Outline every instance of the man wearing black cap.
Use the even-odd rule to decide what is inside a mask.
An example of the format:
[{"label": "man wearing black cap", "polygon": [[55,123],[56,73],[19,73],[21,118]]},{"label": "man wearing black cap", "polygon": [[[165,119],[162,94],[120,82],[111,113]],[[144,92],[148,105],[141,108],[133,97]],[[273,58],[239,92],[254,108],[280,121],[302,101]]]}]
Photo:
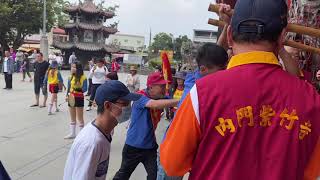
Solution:
[{"label": "man wearing black cap", "polygon": [[129,119],[130,114],[127,110],[131,101],[136,101],[142,96],[130,93],[126,86],[119,81],[111,80],[105,83],[98,88],[96,94],[96,98],[95,100],[98,107],[96,119],[87,125],[76,138],[70,150],[64,172],[64,180],[105,180],[108,169],[110,149],[110,145],[112,138],[110,133],[118,123]]},{"label": "man wearing black cap", "polygon": [[189,179],[194,180],[212,179],[217,180],[290,180],[315,179],[320,171],[320,120],[320,97],[311,85],[282,70],[277,57],[286,34],[287,18],[287,6],[284,0],[239,0],[236,4],[231,24],[228,28],[228,42],[234,54],[229,63],[226,71],[221,71],[198,80],[178,110],[174,119],[167,133],[166,138],[160,148],[160,160],[167,174],[173,176],[181,176],[191,170]]}]

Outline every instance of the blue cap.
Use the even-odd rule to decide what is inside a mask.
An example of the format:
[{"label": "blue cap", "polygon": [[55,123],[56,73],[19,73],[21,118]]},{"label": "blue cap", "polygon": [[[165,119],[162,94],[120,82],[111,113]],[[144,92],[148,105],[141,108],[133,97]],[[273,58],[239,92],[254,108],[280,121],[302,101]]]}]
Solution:
[{"label": "blue cap", "polygon": [[58,62],[56,61],[52,61],[50,67],[53,68],[57,68],[58,66]]},{"label": "blue cap", "polygon": [[126,86],[121,82],[116,80],[108,80],[98,88],[96,92],[95,99],[97,105],[103,105],[105,101],[114,102],[118,100],[133,101],[134,101],[138,100],[141,96],[141,95],[133,93],[130,93],[130,92]]},{"label": "blue cap", "polygon": [[287,12],[288,10],[286,2],[283,0],[238,0],[235,6],[234,13],[232,17],[231,23],[232,31],[240,33],[255,33],[259,35],[270,34],[277,32],[281,32],[281,30],[287,26]]}]

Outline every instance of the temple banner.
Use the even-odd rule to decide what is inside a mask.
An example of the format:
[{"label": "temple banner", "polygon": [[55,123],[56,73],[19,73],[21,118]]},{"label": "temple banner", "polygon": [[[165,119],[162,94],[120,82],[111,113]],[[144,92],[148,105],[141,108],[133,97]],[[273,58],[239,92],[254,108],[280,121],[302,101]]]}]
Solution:
[{"label": "temple banner", "polygon": [[171,62],[173,59],[173,53],[174,55],[173,51],[169,50],[161,50],[160,53],[160,57],[162,57],[163,53],[167,53],[169,61]]}]

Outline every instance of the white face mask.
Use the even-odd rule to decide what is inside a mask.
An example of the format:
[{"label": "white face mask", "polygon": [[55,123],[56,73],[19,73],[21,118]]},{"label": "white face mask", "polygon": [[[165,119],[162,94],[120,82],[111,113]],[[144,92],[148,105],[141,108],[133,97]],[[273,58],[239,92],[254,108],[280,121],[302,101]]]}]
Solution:
[{"label": "white face mask", "polygon": [[131,104],[127,105],[129,106],[123,107],[119,107],[118,105],[112,104],[114,105],[118,108],[121,109],[122,113],[120,114],[122,115],[116,116],[113,115],[115,119],[116,119],[119,124],[120,124],[129,120],[131,116],[131,110],[132,112]]}]

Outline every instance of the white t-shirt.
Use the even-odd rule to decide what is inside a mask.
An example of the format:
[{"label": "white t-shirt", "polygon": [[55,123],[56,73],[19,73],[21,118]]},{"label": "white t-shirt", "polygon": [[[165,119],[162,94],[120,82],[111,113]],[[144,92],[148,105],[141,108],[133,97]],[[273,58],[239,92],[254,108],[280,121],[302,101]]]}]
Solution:
[{"label": "white t-shirt", "polygon": [[92,78],[92,83],[95,84],[104,84],[106,80],[106,75],[109,73],[107,68],[104,66],[101,67],[101,68],[97,66],[94,66],[90,71],[89,77]]},{"label": "white t-shirt", "polygon": [[135,92],[139,90],[140,86],[140,82],[139,75],[136,74],[133,76],[130,74],[127,75],[127,81],[126,79],[127,86],[130,91],[131,92]]},{"label": "white t-shirt", "polygon": [[8,71],[8,58],[6,57],[4,58],[3,69],[4,67],[3,72],[7,73]]},{"label": "white t-shirt", "polygon": [[111,142],[112,138],[110,134],[108,135],[102,133],[94,123],[93,121],[86,125],[76,138],[69,152],[64,171],[64,180],[105,180],[108,169],[109,163],[109,158]]},{"label": "white t-shirt", "polygon": [[61,56],[56,56],[56,60],[60,66],[61,65],[63,64],[63,57]]}]

